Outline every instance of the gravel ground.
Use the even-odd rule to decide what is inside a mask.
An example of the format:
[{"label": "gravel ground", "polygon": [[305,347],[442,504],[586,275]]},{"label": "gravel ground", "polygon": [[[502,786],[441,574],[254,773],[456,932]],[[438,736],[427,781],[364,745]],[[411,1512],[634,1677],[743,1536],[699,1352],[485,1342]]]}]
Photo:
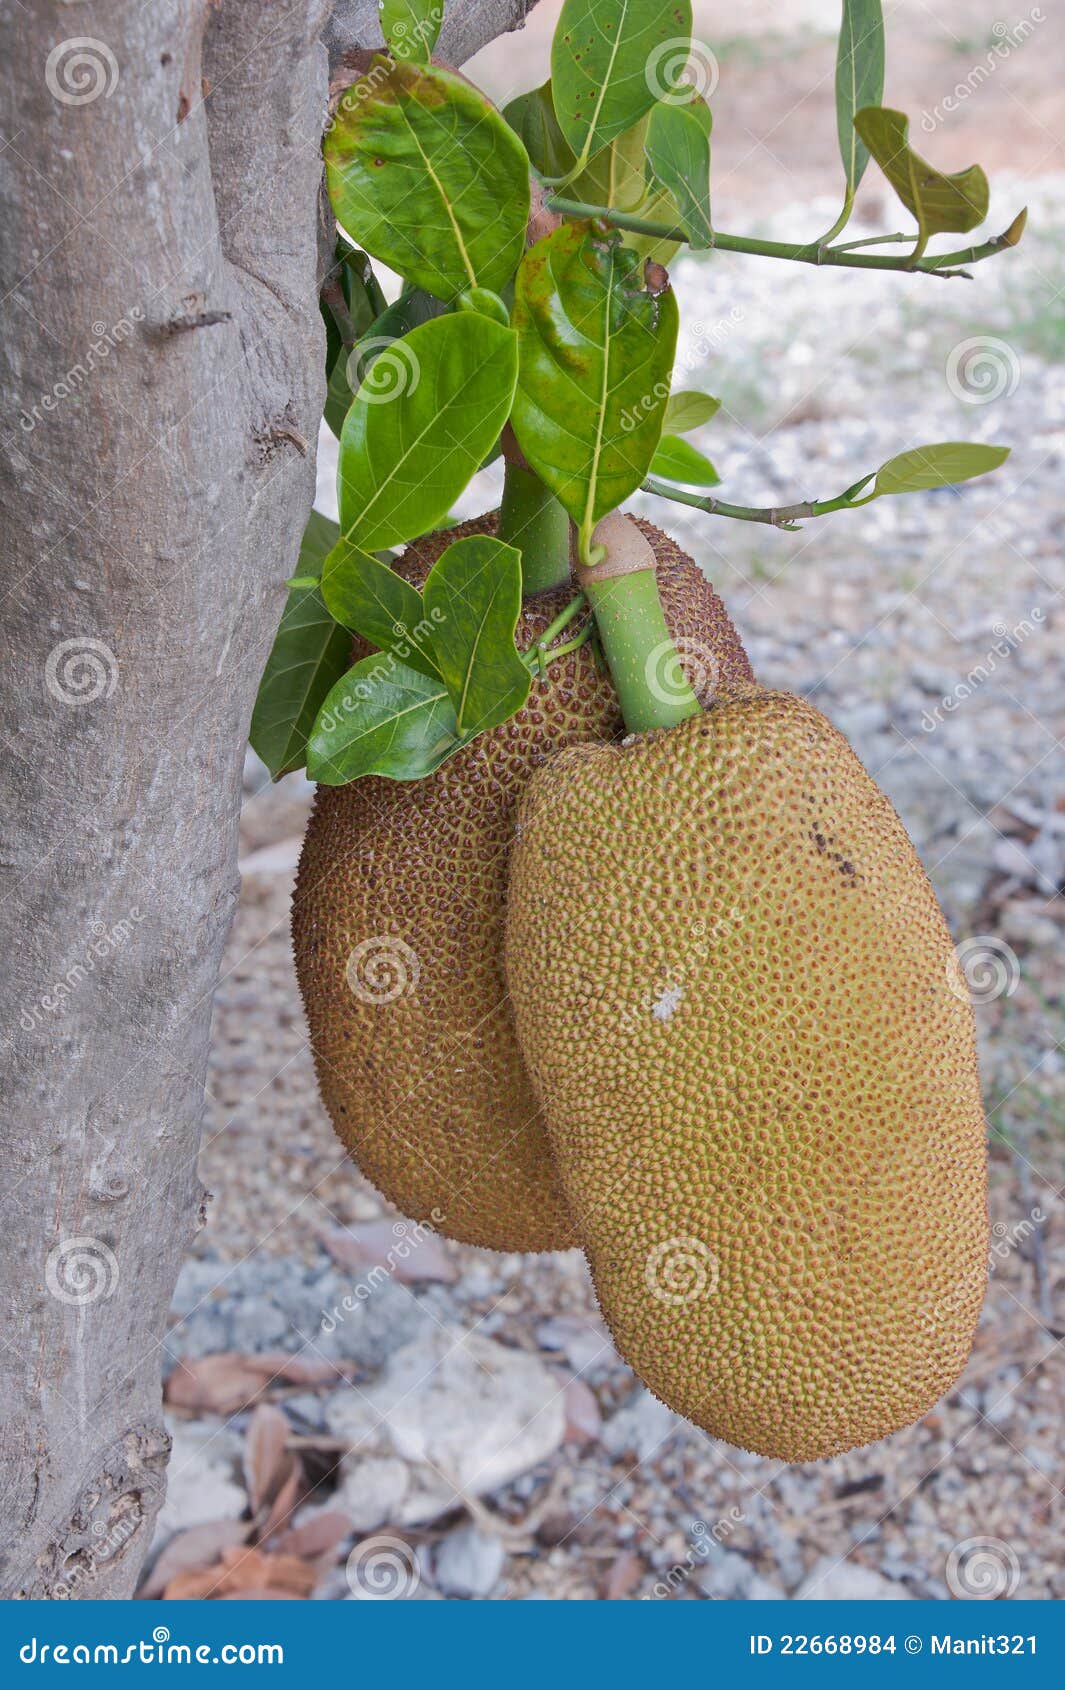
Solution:
[{"label": "gravel ground", "polygon": [[[976,1003],[991,1134],[993,1254],[989,1293],[973,1356],[958,1388],[919,1424],[875,1447],[799,1468],[738,1453],[680,1422],[639,1388],[602,1333],[581,1255],[513,1258],[434,1241],[399,1220],[342,1156],[318,1100],[289,953],[288,900],[310,790],[298,776],[272,788],[249,757],[241,903],[218,996],[203,1175],[215,1201],[178,1290],[169,1341],[176,1450],[159,1544],[194,1526],[245,1519],[187,1543],[183,1564],[213,1567],[203,1592],[221,1589],[219,1544],[241,1534],[267,1542],[268,1588],[302,1555],[315,1595],[346,1598],[377,1578],[416,1598],[642,1598],[1064,1596],[1061,1419],[1065,1369],[1065,1014],[1062,1001],[1065,862],[1065,627],[1060,500],[1065,408],[1061,371],[1065,177],[996,180],[993,228],[1028,201],[1031,233],[1017,253],[980,268],[972,283],[811,271],[743,258],[678,262],[685,382],[722,396],[720,415],[695,438],[723,472],[722,496],[753,505],[832,495],[894,453],[928,440],[967,438],[1013,443],[1009,464],[986,482],[823,519],[792,535],[654,505],[725,596],[762,679],[812,697],[849,737],[908,825],[962,946]],[[289,1535],[247,1524],[268,1422],[249,1402],[264,1395],[288,1417],[287,1444],[302,1466]],[[196,1366],[217,1353],[269,1357],[258,1388],[242,1387]],[[824,224],[829,195],[765,222],[769,234]],[[464,514],[492,503],[491,476],[467,494]],[[333,470],[323,454],[323,505]]]}]

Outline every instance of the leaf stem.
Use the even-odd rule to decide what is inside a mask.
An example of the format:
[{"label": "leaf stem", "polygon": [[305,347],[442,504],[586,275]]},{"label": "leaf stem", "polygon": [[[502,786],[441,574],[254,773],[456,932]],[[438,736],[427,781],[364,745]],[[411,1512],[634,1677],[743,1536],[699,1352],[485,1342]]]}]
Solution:
[{"label": "leaf stem", "polygon": [[584,643],[592,631],[594,624],[590,617],[585,628],[575,637],[561,646],[551,649],[551,643],[589,603],[585,594],[580,592],[563,610],[544,631],[533,646],[520,654],[523,660],[534,673],[544,674],[549,664]]},{"label": "leaf stem", "polygon": [[[786,243],[730,234],[714,229],[709,249],[742,253],[828,267],[849,267],[946,276],[966,275],[958,266],[980,262],[1018,243],[1017,219],[1006,232],[975,246],[929,256],[872,254],[855,250],[852,243],[834,247],[820,243]],[[638,217],[618,210],[551,196],[544,202],[547,208],[567,217],[584,220],[599,220],[621,229],[676,243],[689,242],[684,229]]]},{"label": "leaf stem", "polygon": [[871,501],[875,494],[860,498],[856,496],[872,478],[871,474],[835,498],[795,503],[787,506],[762,508],[734,505],[708,495],[699,495],[649,476],[642,484],[643,490],[713,515],[772,526],[787,530],[795,530],[801,520],[824,515],[843,509],[855,509]]},{"label": "leaf stem", "polygon": [[854,190],[848,186],[840,213],[834,224],[821,238],[818,244],[827,245],[836,239],[846,226],[850,219],[854,203]]}]

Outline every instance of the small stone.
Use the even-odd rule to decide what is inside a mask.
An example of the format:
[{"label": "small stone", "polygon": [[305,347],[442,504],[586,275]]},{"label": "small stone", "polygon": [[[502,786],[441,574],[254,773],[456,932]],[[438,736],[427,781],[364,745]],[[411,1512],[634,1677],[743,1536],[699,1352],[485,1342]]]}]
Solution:
[{"label": "small stone", "polygon": [[405,1463],[394,1457],[370,1457],[355,1462],[346,1470],[335,1497],[335,1505],[350,1518],[354,1531],[364,1533],[373,1532],[390,1520],[400,1518],[402,1505],[410,1487],[410,1473]]},{"label": "small stone", "polygon": [[633,1394],[623,1408],[613,1415],[604,1427],[601,1442],[612,1455],[620,1456],[633,1451],[640,1462],[652,1456],[684,1422],[646,1389],[640,1387]]},{"label": "small stone", "polygon": [[433,1331],[396,1351],[375,1383],[332,1395],[326,1414],[331,1430],[353,1447],[347,1462],[382,1455],[398,1456],[409,1468],[411,1484],[398,1512],[397,1524],[424,1524],[453,1508],[462,1494],[483,1494],[502,1487],[550,1457],[561,1445],[565,1429],[564,1397],[552,1372],[536,1357],[472,1333],[461,1337],[436,1325]]},{"label": "small stone", "polygon": [[465,1525],[447,1536],[437,1549],[434,1564],[434,1578],[439,1590],[447,1596],[463,1598],[484,1598],[490,1594],[501,1574],[505,1563],[504,1551],[498,1540],[482,1532],[472,1525]]},{"label": "small stone", "polygon": [[215,1520],[241,1517],[249,1502],[244,1487],[235,1479],[244,1440],[223,1421],[211,1419],[192,1422],[173,1421],[168,1426],[173,1442],[168,1466],[166,1498],[157,1520],[155,1541],[158,1545],[177,1532]]},{"label": "small stone", "polygon": [[908,1590],[871,1569],[850,1561],[839,1562],[829,1556],[820,1561],[794,1595],[796,1600],[913,1600]]}]

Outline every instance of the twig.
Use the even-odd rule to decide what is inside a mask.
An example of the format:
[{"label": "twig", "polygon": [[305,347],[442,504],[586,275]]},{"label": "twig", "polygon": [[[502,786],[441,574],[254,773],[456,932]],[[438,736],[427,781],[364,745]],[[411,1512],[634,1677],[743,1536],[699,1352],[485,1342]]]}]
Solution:
[{"label": "twig", "polygon": [[[861,268],[952,277],[968,275],[959,265],[975,264],[1019,243],[1027,217],[1024,209],[1004,233],[972,247],[929,256],[919,256],[916,248],[904,255],[875,254],[854,250],[854,243],[832,246],[821,243],[785,243],[713,231],[707,250],[728,251],[787,260],[816,266]],[[601,221],[614,227],[676,243],[686,243],[689,237],[682,228],[666,225],[610,208],[548,195],[545,206],[567,217]]]}]

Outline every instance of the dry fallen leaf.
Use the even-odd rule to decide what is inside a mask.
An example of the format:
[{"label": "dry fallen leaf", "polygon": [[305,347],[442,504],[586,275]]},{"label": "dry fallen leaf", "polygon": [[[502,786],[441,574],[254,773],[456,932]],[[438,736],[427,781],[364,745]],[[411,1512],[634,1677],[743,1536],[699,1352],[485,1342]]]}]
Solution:
[{"label": "dry fallen leaf", "polygon": [[601,1431],[602,1418],[597,1397],[583,1380],[573,1378],[566,1384],[564,1398],[565,1420],[565,1441],[578,1443],[596,1439]]},{"label": "dry fallen leaf", "polygon": [[261,1402],[253,1411],[248,1424],[243,1457],[243,1467],[252,1513],[257,1515],[266,1503],[272,1502],[293,1471],[296,1458],[286,1449],[291,1430],[288,1419],[280,1409]]},{"label": "dry fallen leaf", "polygon": [[289,1528],[277,1537],[274,1547],[279,1552],[289,1553],[310,1559],[329,1553],[348,1537],[353,1530],[350,1519],[339,1509],[328,1508]]},{"label": "dry fallen leaf", "polygon": [[324,1360],[311,1361],[283,1352],[272,1352],[255,1356],[231,1352],[219,1352],[190,1361],[179,1362],[167,1381],[164,1396],[168,1404],[191,1414],[210,1413],[229,1416],[254,1403],[273,1385],[314,1385],[349,1376],[350,1368]]},{"label": "dry fallen leaf", "polygon": [[646,1569],[643,1560],[633,1550],[623,1550],[613,1560],[605,1582],[604,1599],[610,1601],[622,1600],[628,1597],[639,1583]]},{"label": "dry fallen leaf", "polygon": [[275,1592],[280,1596],[306,1599],[320,1577],[317,1569],[297,1556],[284,1554],[270,1554],[255,1548],[234,1547],[224,1550],[218,1561],[212,1566],[179,1574],[168,1583],[163,1594],[165,1600],[193,1600],[216,1599],[237,1595],[253,1597],[258,1593]]},{"label": "dry fallen leaf", "polygon": [[226,1519],[197,1525],[177,1534],[165,1545],[137,1594],[142,1599],[159,1597],[170,1582],[180,1574],[204,1568],[215,1563],[224,1550],[244,1543],[252,1529],[251,1522]]},{"label": "dry fallen leaf", "polygon": [[403,1284],[431,1281],[453,1283],[458,1273],[455,1265],[439,1241],[431,1232],[406,1221],[376,1220],[354,1224],[343,1230],[329,1230],[318,1233],[320,1241],[340,1265],[357,1270],[379,1267]]}]

